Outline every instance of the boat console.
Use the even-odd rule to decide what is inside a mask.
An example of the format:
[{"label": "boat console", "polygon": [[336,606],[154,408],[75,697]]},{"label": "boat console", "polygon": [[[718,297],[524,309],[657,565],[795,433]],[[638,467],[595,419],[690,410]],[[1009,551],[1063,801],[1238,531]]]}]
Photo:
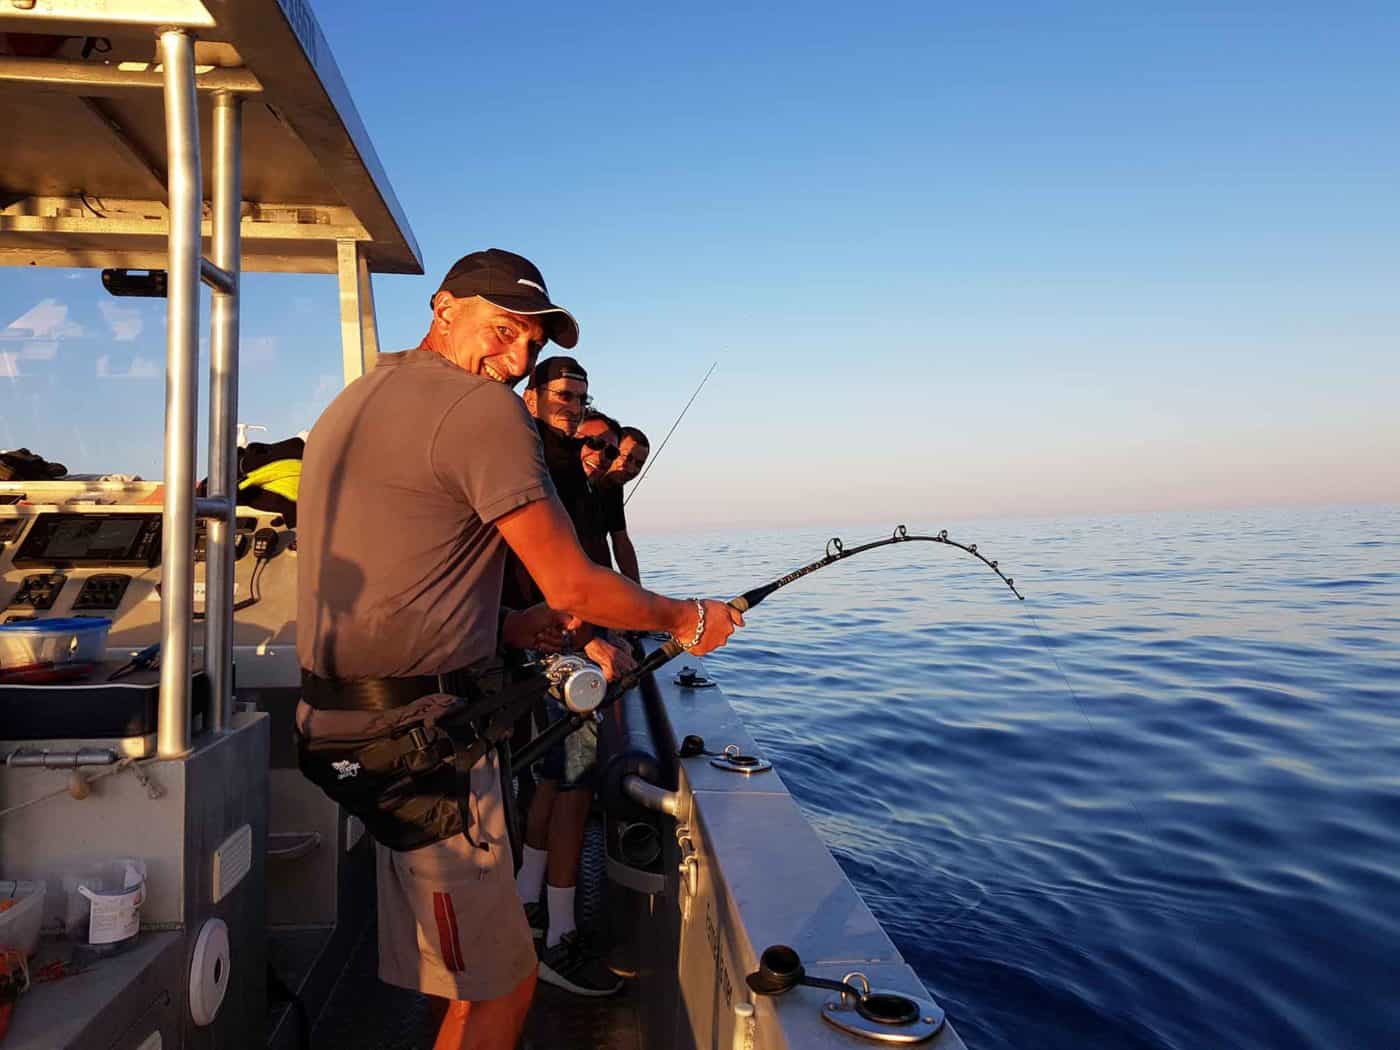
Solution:
[{"label": "boat console", "polygon": [[[0,854],[6,858],[5,879],[55,879],[78,860],[138,853],[151,870],[142,923],[165,925],[191,919],[166,892],[199,875],[189,866],[213,869],[215,855],[195,856],[191,840],[153,834],[163,816],[133,803],[126,775],[107,773],[122,761],[153,763],[157,753],[158,669],[128,665],[160,643],[161,515],[150,503],[160,495],[156,483],[0,482],[0,623],[89,615],[111,620],[106,659],[82,676],[57,683],[8,682],[0,667],[0,763],[0,797],[7,808],[42,796],[74,773],[103,773],[84,800],[62,797],[32,807],[32,819],[0,819]],[[242,801],[260,812],[247,823],[250,844],[257,847],[257,905],[238,927],[266,937],[266,949],[244,955],[260,980],[267,966],[310,1007],[320,1007],[345,953],[371,914],[372,856],[358,821],[349,820],[297,771],[291,736],[300,675],[295,655],[296,534],[279,515],[241,506],[236,515],[233,634],[235,721],[255,727],[257,740],[238,745],[237,770],[217,790],[246,792]],[[182,776],[200,778],[204,751],[231,743],[209,734],[212,691],[202,663],[207,576],[205,529],[196,529],[194,545],[191,718],[193,753]],[[81,813],[101,832],[90,837],[46,836],[39,830],[58,819],[66,827]],[[295,1041],[300,1018],[283,1003],[270,1019],[289,1044]],[[19,1024],[36,1016],[36,997],[27,995]],[[196,842],[217,847],[215,829],[202,826]],[[52,902],[46,928],[53,928],[61,901]],[[164,791],[162,772],[143,773]],[[245,938],[235,938],[230,950],[244,949]],[[265,1013],[261,1004],[253,1012],[260,1026]]]},{"label": "boat console", "polygon": [[[150,443],[164,454],[159,483],[72,479],[0,483],[0,626],[106,619],[111,627],[97,659],[0,670],[0,888],[42,899],[41,938],[5,930],[3,988],[18,993],[5,1050],[153,1050],[157,1048],[289,1046],[299,1042],[290,997],[313,1018],[353,939],[373,915],[365,895],[373,859],[362,834],[292,768],[290,721],[299,678],[294,650],[295,533],[276,516],[236,505],[240,286],[244,271],[329,274],[339,284],[341,361],[346,383],[361,374],[378,349],[370,274],[423,272],[421,255],[315,18],[304,0],[49,0],[0,7],[0,105],[7,117],[0,213],[0,266],[88,268],[93,288],[166,300],[165,419],[151,421]],[[201,304],[209,313],[208,453],[197,456]],[[112,892],[75,874],[104,863],[126,872]],[[288,995],[268,1009],[269,968]],[[202,457],[209,483],[196,492],[196,466]]]}]

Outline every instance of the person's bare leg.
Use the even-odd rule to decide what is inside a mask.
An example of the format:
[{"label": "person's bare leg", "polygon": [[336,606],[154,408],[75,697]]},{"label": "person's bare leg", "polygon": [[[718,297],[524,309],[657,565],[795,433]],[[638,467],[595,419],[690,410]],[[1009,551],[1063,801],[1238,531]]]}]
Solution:
[{"label": "person's bare leg", "polygon": [[446,1012],[432,1050],[514,1050],[521,1037],[536,983],[537,971],[533,969],[510,993],[495,999],[471,1002],[456,1000],[446,1001]]},{"label": "person's bare leg", "polygon": [[592,800],[592,791],[584,789],[557,792],[548,828],[548,857],[546,881],[548,885],[560,888],[570,888],[576,885],[588,817]]},{"label": "person's bare leg", "polygon": [[543,850],[548,848],[553,806],[558,793],[557,782],[549,780],[539,780],[527,814],[525,837],[525,844],[535,849]]}]

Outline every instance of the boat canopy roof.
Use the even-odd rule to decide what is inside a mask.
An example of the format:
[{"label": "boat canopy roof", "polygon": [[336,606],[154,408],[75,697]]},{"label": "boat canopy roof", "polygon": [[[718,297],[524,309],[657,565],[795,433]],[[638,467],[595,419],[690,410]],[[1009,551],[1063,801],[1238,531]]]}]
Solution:
[{"label": "boat canopy roof", "polygon": [[[157,30],[184,26],[194,33],[204,200],[211,200],[211,95],[221,91],[244,95],[242,166],[242,269],[263,271],[337,273],[337,245],[353,241],[372,272],[422,274],[421,253],[357,112],[327,43],[306,0],[34,0],[0,5],[0,107],[7,130],[0,166],[0,265],[80,266],[163,268],[167,255],[167,144]],[[205,204],[204,237],[211,235]]]}]

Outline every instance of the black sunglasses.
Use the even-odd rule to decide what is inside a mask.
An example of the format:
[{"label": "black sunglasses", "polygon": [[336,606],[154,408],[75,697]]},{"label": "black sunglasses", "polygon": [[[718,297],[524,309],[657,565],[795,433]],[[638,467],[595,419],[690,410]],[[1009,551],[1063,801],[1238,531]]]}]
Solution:
[{"label": "black sunglasses", "polygon": [[601,451],[603,460],[610,461],[616,458],[620,450],[618,445],[607,442],[602,438],[597,436],[589,436],[582,439],[583,444],[594,451]]}]

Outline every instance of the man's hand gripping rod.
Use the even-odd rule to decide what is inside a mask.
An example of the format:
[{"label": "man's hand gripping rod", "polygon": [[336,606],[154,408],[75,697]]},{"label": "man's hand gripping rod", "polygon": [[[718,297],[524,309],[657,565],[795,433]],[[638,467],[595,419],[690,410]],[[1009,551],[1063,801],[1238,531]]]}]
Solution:
[{"label": "man's hand gripping rod", "polygon": [[[743,614],[751,609],[775,591],[830,564],[876,548],[911,541],[931,542],[952,546],[971,554],[990,568],[1020,600],[1025,600],[1012,579],[1001,572],[997,561],[988,559],[978,551],[976,544],[965,545],[949,538],[946,529],[934,535],[909,535],[905,525],[896,526],[891,537],[846,549],[838,536],[828,541],[825,556],[774,581],[752,589],[726,603]],[[613,682],[597,710],[608,707],[646,676],[683,652],[684,648],[673,638],[641,661],[635,669]],[[537,760],[545,751],[583,725],[593,715],[575,713],[549,727],[524,747],[514,761],[522,768]]]}]

